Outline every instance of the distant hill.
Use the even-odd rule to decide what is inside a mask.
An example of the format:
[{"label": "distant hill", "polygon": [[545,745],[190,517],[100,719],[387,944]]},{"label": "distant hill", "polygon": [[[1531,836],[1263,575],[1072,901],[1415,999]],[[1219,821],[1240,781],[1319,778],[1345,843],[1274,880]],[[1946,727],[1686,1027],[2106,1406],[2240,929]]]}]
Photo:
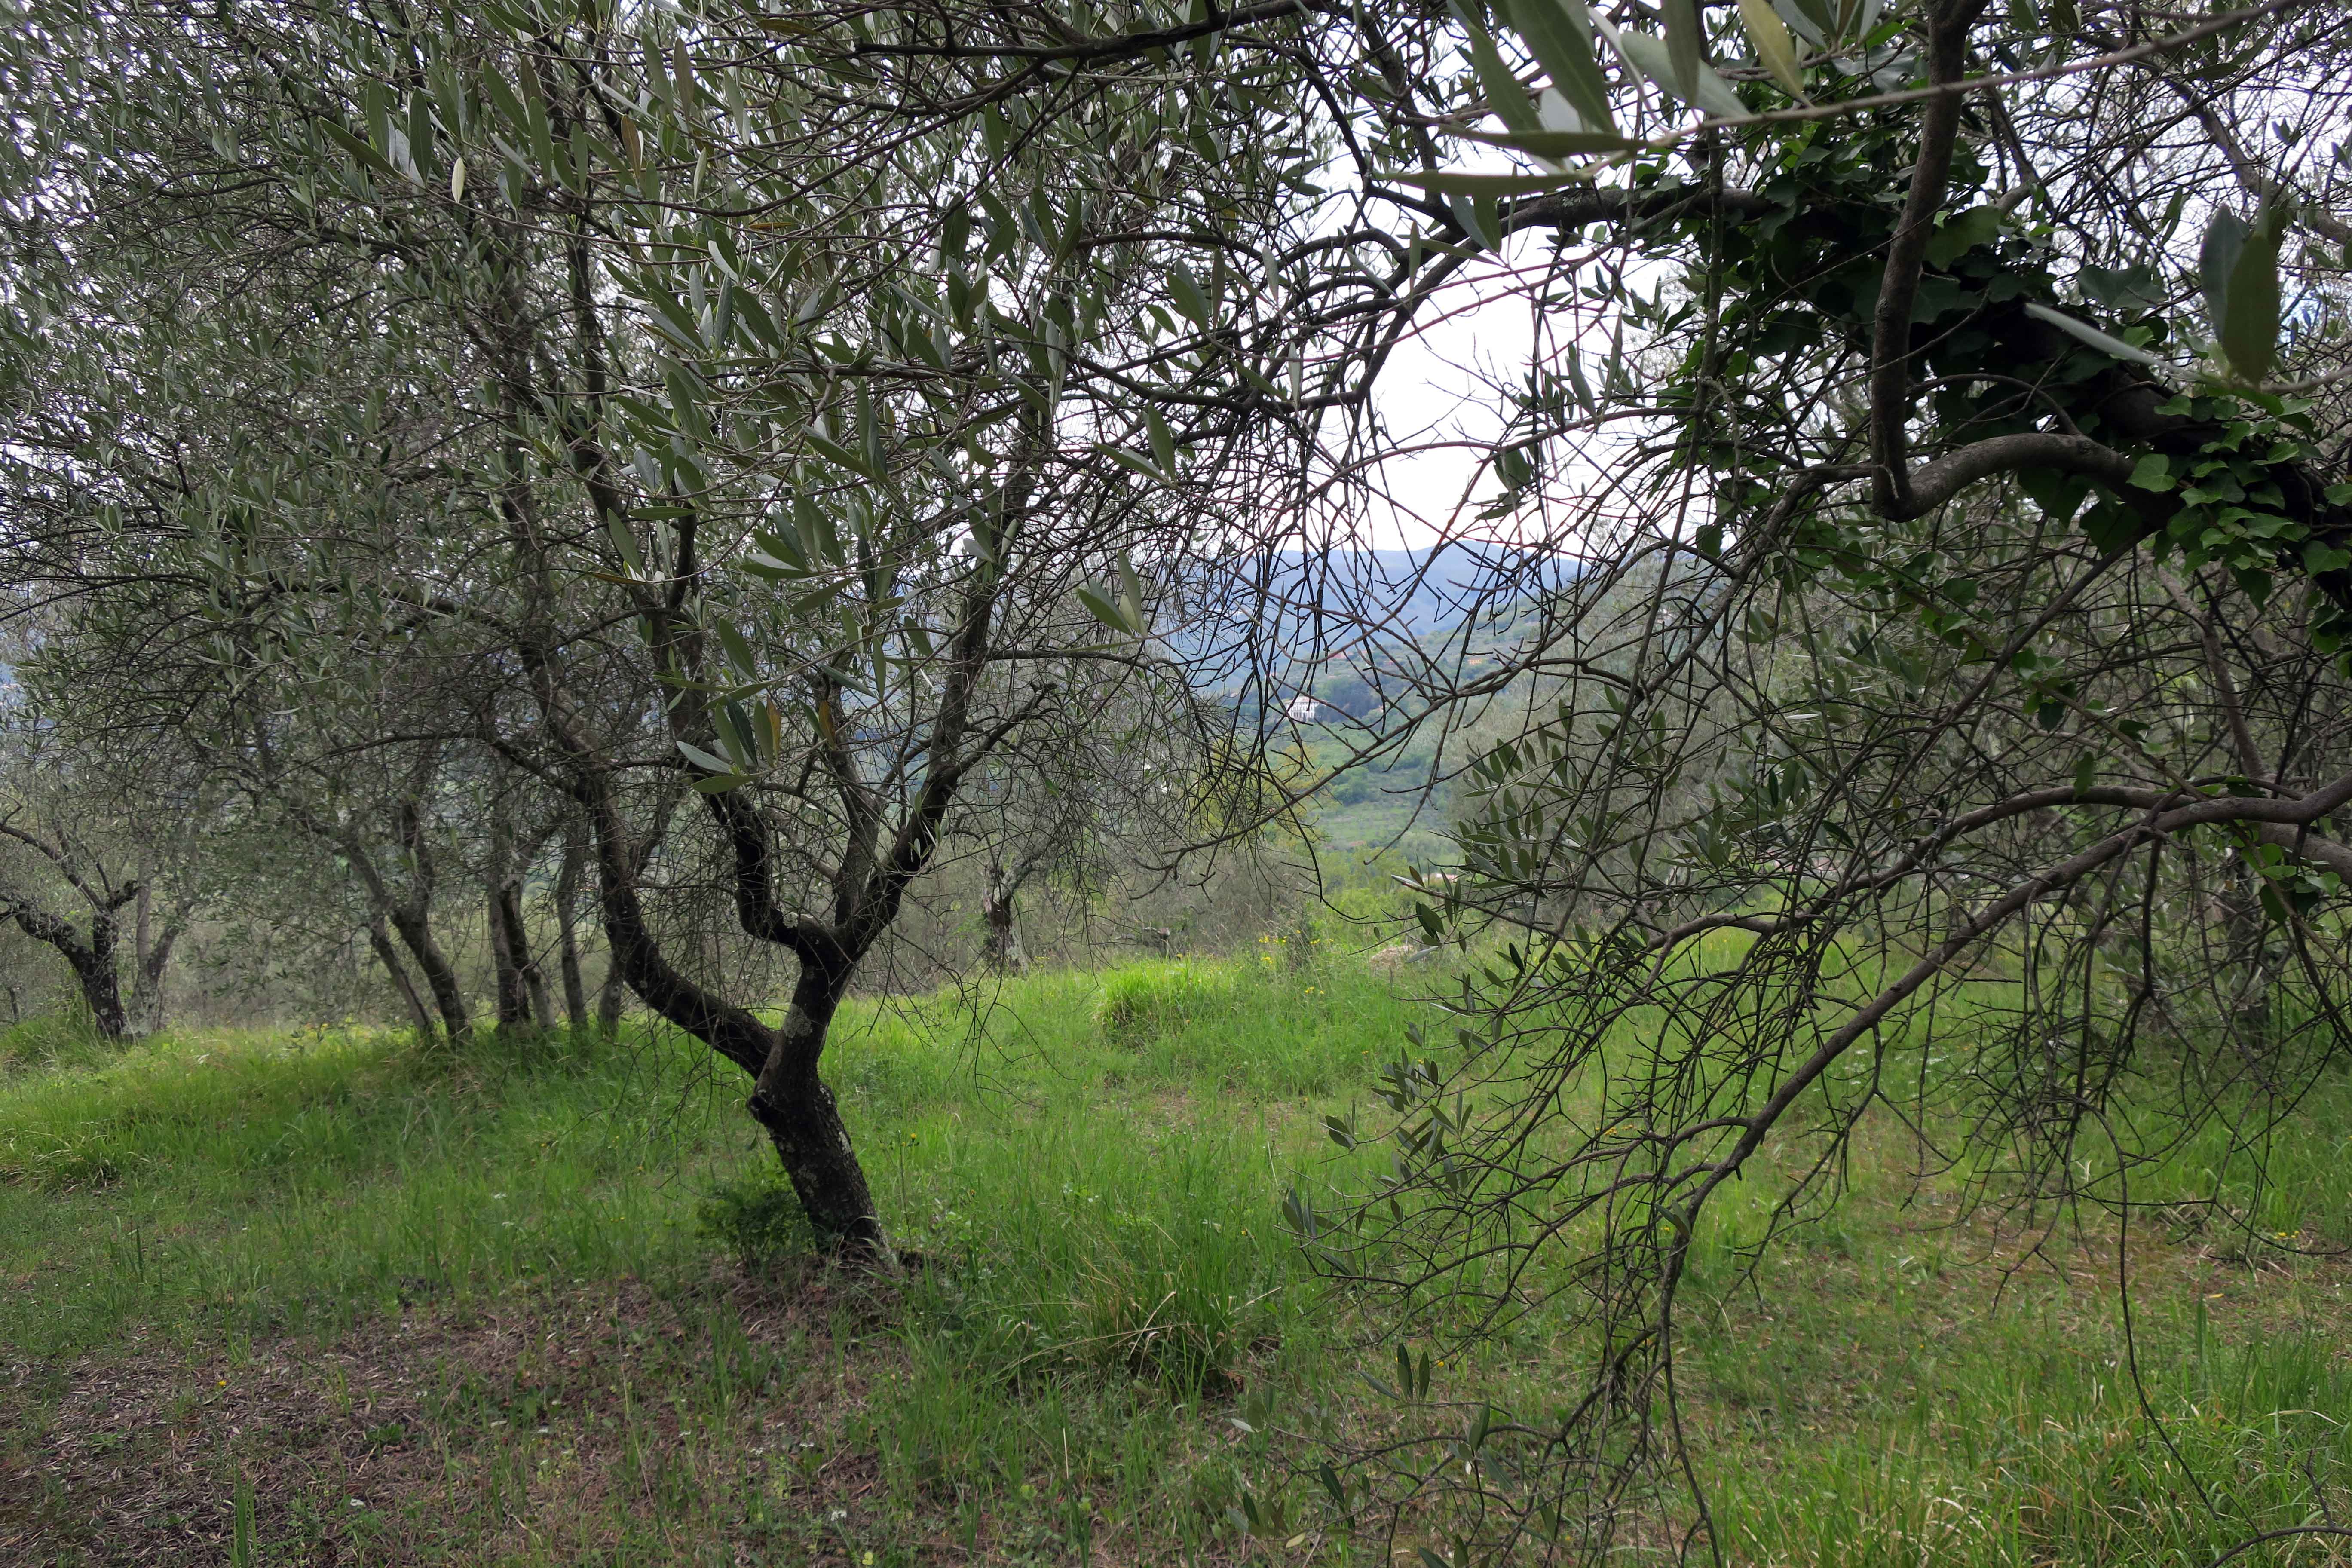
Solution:
[{"label": "distant hill", "polygon": [[1576,574],[1576,563],[1568,558],[1501,546],[1451,543],[1423,550],[1337,551],[1313,554],[1286,551],[1276,554],[1263,579],[1283,618],[1307,618],[1319,609],[1327,612],[1335,631],[1362,616],[1378,616],[1387,634],[1414,639],[1455,627],[1475,609],[1521,600],[1543,587],[1560,585]]},{"label": "distant hill", "polygon": [[[1444,649],[1455,657],[1510,644],[1532,598],[1573,578],[1579,564],[1569,557],[1499,546],[1453,543],[1423,550],[1283,551],[1263,559],[1227,563],[1218,591],[1223,604],[1257,605],[1257,632],[1273,668],[1262,671],[1274,685],[1248,699],[1305,720],[1297,700],[1303,692],[1352,718],[1367,718],[1380,706],[1366,678],[1370,665]],[[1216,657],[1248,629],[1245,624],[1213,614],[1166,632],[1166,647],[1179,658]],[[1237,667],[1224,694],[1241,698],[1241,674]]]},{"label": "distant hill", "polygon": [[[1425,550],[1336,551],[1311,555],[1293,550],[1226,568],[1244,581],[1225,584],[1221,607],[1259,605],[1258,630],[1273,668],[1261,671],[1269,685],[1246,684],[1238,669],[1222,686],[1222,694],[1252,719],[1285,728],[1326,768],[1363,738],[1349,722],[1379,724],[1406,684],[1373,679],[1376,666],[1392,668],[1432,659],[1474,677],[1523,637],[1533,605],[1545,590],[1564,587],[1580,568],[1570,557],[1486,545],[1450,544]],[[1440,832],[1449,814],[1450,787],[1424,795],[1434,761],[1429,738],[1337,779],[1311,813],[1328,847],[1345,858],[1390,849],[1418,864],[1446,864],[1455,854]],[[1208,656],[1247,625],[1213,614],[1166,634],[1171,653]]]}]

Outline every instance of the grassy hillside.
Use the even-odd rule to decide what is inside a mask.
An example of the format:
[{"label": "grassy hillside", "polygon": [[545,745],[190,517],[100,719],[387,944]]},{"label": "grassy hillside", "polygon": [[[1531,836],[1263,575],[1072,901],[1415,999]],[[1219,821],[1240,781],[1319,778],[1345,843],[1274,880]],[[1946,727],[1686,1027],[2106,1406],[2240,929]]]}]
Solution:
[{"label": "grassy hillside", "polygon": [[[675,1038],[493,1045],[453,1064],[369,1031],[194,1036],[15,1066],[0,1094],[0,1563],[1013,1563],[1420,1561],[1431,1520],[1410,1515],[1396,1540],[1347,1526],[1313,1476],[1318,1437],[1370,1432],[1389,1411],[1351,1373],[1393,1363],[1376,1323],[1304,1268],[1276,1220],[1280,1192],[1335,1156],[1318,1118],[1367,1102],[1368,1076],[1424,1008],[1351,961],[1286,962],[1266,960],[1047,975],[847,1020],[832,1067],[890,1223],[922,1260],[897,1288],[826,1278],[804,1261],[729,1070]],[[2229,1226],[2155,1228],[2134,1245],[2139,1397],[2116,1308],[2114,1234],[2088,1222],[2024,1244],[1906,1178],[1913,1150],[1885,1127],[1860,1151],[1850,1202],[1777,1254],[1753,1289],[1701,1267],[1685,1366],[1724,1539],[1751,1563],[2210,1563],[2218,1545],[2343,1504],[2352,1414],[2345,1265],[2250,1245]],[[1570,1345],[1539,1315],[1436,1373],[1435,1394],[1538,1409],[1574,1379]],[[2317,1201],[2257,1217],[2304,1243],[2343,1237],[2352,1088],[2337,1081],[2310,1103],[2274,1155],[2313,1173]]]}]

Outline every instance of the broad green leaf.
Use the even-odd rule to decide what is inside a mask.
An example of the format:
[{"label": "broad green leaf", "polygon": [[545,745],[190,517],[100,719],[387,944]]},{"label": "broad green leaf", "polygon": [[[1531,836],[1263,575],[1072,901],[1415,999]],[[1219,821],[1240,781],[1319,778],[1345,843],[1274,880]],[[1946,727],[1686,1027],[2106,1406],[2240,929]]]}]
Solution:
[{"label": "broad green leaf", "polygon": [[1572,342],[1568,347],[1567,372],[1572,389],[1581,409],[1589,416],[1598,414],[1599,405],[1580,363],[1580,356]]},{"label": "broad green leaf", "polygon": [[701,346],[699,332],[691,312],[659,282],[654,281],[646,285],[639,297],[656,312],[656,326],[689,354],[699,353]]},{"label": "broad green leaf", "polygon": [[1587,127],[1614,132],[1615,124],[1608,100],[1607,85],[1593,51],[1591,17],[1579,0],[1496,0],[1498,8],[1551,76],[1553,84],[1576,110]]},{"label": "broad green leaf", "polygon": [[625,520],[616,516],[607,517],[607,531],[617,552],[633,576],[641,578],[646,575],[646,565],[632,531]]},{"label": "broad green leaf", "polygon": [[482,78],[482,86],[485,96],[499,117],[519,138],[528,136],[528,118],[520,100],[504,79],[496,70],[485,69]]},{"label": "broad green leaf", "polygon": [[2148,365],[2160,363],[2155,355],[2127,343],[2082,321],[2038,303],[2030,303],[2024,307],[2029,316],[2058,328],[2088,345],[2115,358]]},{"label": "broad green leaf", "polygon": [[768,311],[754,294],[747,289],[732,289],[733,308],[765,345],[772,351],[781,351],[783,346],[783,339]]},{"label": "broad green leaf", "polygon": [[2263,382],[2274,365],[2281,323],[2281,300],[2277,268],[2278,252],[2284,227],[2284,211],[2272,208],[2262,213],[2244,235],[2229,272],[2224,319],[2220,336],[2223,352],[2233,372],[2248,384]]},{"label": "broad green leaf", "polygon": [[1990,205],[1979,205],[1948,217],[1930,237],[1926,249],[1926,258],[1932,266],[1948,267],[1969,250],[1997,237],[2001,230],[2001,213]]},{"label": "broad green leaf", "polygon": [[1149,629],[1149,619],[1144,608],[1144,595],[1141,581],[1129,556],[1123,552],[1117,561],[1121,590],[1120,608],[1139,636]]},{"label": "broad green leaf", "polygon": [[878,479],[887,471],[887,452],[877,406],[866,383],[861,380],[856,390],[855,404],[861,453],[865,460],[865,469],[870,476]]},{"label": "broad green leaf", "polygon": [[742,569],[770,581],[798,581],[811,574],[804,564],[798,564],[770,553],[753,552],[738,563]]},{"label": "broad green leaf", "polygon": [[366,141],[355,135],[332,120],[323,120],[320,122],[330,141],[366,169],[387,174],[397,173],[384,157]]},{"label": "broad green leaf", "polygon": [[1177,454],[1173,433],[1166,421],[1156,410],[1146,408],[1143,412],[1147,433],[1155,458],[1162,470],[1171,475],[1175,472]]},{"label": "broad green leaf", "polygon": [[2230,279],[2250,229],[2231,210],[2218,210],[2210,222],[2200,246],[2200,279],[2210,323],[2217,342],[2227,337],[2226,321]]},{"label": "broad green leaf", "polygon": [[1106,445],[1098,445],[1098,450],[1122,467],[1158,483],[1168,483],[1171,477],[1150,458],[1139,453]]},{"label": "broad green leaf", "polygon": [[1457,194],[1450,196],[1448,204],[1457,221],[1478,247],[1490,251],[1499,249],[1504,232],[1499,206],[1496,199],[1489,195],[1465,195]]},{"label": "broad green leaf", "polygon": [[865,458],[811,428],[804,431],[804,437],[810,447],[828,462],[869,479],[879,479],[882,476],[869,468]]},{"label": "broad green leaf", "polygon": [[755,651],[739,628],[725,619],[714,619],[713,627],[729,662],[746,681],[754,679],[759,673],[759,662]]},{"label": "broad green leaf", "polygon": [[711,437],[710,428],[702,409],[695,378],[682,365],[671,364],[666,372],[665,380],[672,419],[679,430],[699,443],[708,444]]},{"label": "broad green leaf", "polygon": [[528,55],[520,55],[517,60],[526,132],[530,142],[530,150],[540,167],[563,175],[558,164],[544,91],[533,63]]},{"label": "broad green leaf", "polygon": [[1787,26],[1767,0],[1739,0],[1740,19],[1762,61],[1790,95],[1804,101],[1803,80],[1798,67],[1794,44]]},{"label": "broad green leaf", "polygon": [[712,715],[724,752],[742,759],[745,769],[763,762],[760,732],[748,713],[736,702],[730,700],[714,705]]}]

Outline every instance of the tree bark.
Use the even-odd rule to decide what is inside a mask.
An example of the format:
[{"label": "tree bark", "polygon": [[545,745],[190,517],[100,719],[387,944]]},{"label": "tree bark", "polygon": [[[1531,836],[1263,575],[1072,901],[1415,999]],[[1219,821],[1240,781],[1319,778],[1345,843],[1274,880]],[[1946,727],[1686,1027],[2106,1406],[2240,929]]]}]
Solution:
[{"label": "tree bark", "polygon": [[385,919],[380,912],[371,915],[367,929],[372,948],[409,1011],[413,1023],[421,1041],[428,1045],[436,1042],[437,1032],[435,1016],[403,963],[386,928]]},{"label": "tree bark", "polygon": [[117,934],[113,908],[94,909],[87,939],[64,920],[41,910],[20,906],[11,911],[18,925],[29,935],[52,946],[64,957],[74,973],[95,1028],[101,1038],[119,1042],[130,1037],[128,1021],[121,993],[115,961]]},{"label": "tree bark", "polygon": [[596,1024],[599,1031],[606,1039],[616,1037],[625,1005],[627,989],[625,978],[617,963],[608,963],[607,972],[600,988],[596,1010]]},{"label": "tree bark", "polygon": [[788,1012],[747,1104],[751,1113],[768,1133],[789,1180],[816,1233],[842,1249],[888,1258],[888,1247],[868,1184],[834,1094],[816,1070],[832,1022],[855,966],[803,962]]},{"label": "tree bark", "polygon": [[576,1032],[588,1028],[590,1022],[577,931],[577,902],[586,854],[584,828],[578,816],[568,816],[563,835],[562,854],[554,896],[559,935],[559,963],[569,1026]]},{"label": "tree bark", "polygon": [[405,883],[397,897],[355,827],[331,827],[297,812],[307,827],[337,844],[361,878],[373,910],[389,924],[415,962],[439,1014],[447,1043],[455,1048],[471,1038],[470,1012],[455,968],[433,935],[429,920],[436,876],[420,803],[433,773],[434,753],[424,752],[413,772],[409,789],[397,806],[397,832],[407,875]]},{"label": "tree bark", "polygon": [[490,816],[488,861],[485,878],[487,926],[494,976],[497,1022],[501,1030],[529,1026],[534,1022],[530,992],[521,971],[528,950],[528,935],[522,931],[517,891],[510,884],[512,854],[511,835],[501,800],[493,803]]},{"label": "tree bark", "polygon": [[1029,962],[1021,940],[1015,915],[1015,901],[1021,879],[1014,868],[992,864],[982,902],[982,912],[987,932],[985,955],[988,964],[1001,971],[1019,973],[1026,970]]},{"label": "tree bark", "polygon": [[415,960],[441,1016],[447,1041],[452,1047],[466,1043],[471,1037],[470,1013],[456,971],[432,934],[427,919],[421,910],[396,908],[386,912],[388,921]]},{"label": "tree bark", "polygon": [[165,1022],[164,981],[175,942],[184,933],[194,900],[184,900],[166,914],[159,930],[154,923],[152,894],[148,884],[142,878],[135,905],[132,993],[130,1011],[132,1026],[142,1034],[158,1032]]},{"label": "tree bark", "polygon": [[497,980],[498,1017],[500,1027],[530,1027],[551,1020],[544,979],[530,952],[528,931],[521,913],[520,883],[507,881],[491,889],[488,910],[491,950]]}]

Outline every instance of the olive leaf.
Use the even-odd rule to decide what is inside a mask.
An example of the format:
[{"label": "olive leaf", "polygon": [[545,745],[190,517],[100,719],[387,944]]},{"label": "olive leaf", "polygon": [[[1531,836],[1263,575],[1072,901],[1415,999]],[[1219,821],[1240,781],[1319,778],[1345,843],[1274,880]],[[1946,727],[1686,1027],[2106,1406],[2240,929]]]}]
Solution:
[{"label": "olive leaf", "polygon": [[1557,157],[1577,153],[1620,151],[1638,145],[1634,140],[1616,133],[1540,130],[1527,132],[1497,133],[1469,131],[1459,132],[1464,138],[1486,144],[1547,157]]},{"label": "olive leaf", "polygon": [[1612,131],[1616,128],[1608,100],[1607,84],[1593,51],[1591,16],[1577,0],[1496,0],[1497,7],[1550,75],[1553,85],[1571,105],[1588,128]]},{"label": "olive leaf", "polygon": [[1788,27],[1767,0],[1739,0],[1739,17],[1756,47],[1760,59],[1791,96],[1804,101],[1803,82],[1798,68],[1794,43]]},{"label": "olive leaf", "polygon": [[1466,10],[1457,5],[1454,10],[1468,38],[1470,58],[1489,107],[1513,132],[1540,131],[1543,124],[1537,106],[1502,59],[1490,35]]},{"label": "olive leaf", "polygon": [[2028,302],[2024,308],[2029,316],[2058,328],[2088,345],[2115,358],[2149,365],[2160,363],[2156,356],[2065,314],[2037,303]]},{"label": "olive leaf", "polygon": [[1440,171],[1391,171],[1387,177],[1400,184],[1416,186],[1440,195],[1489,197],[1541,194],[1578,183],[1576,177],[1556,174],[1488,174]]},{"label": "olive leaf", "polygon": [[1674,93],[1686,103],[1697,103],[1702,91],[1703,71],[1709,75],[1706,63],[1706,35],[1697,0],[1664,0],[1661,8],[1665,32],[1665,47],[1670,65]]},{"label": "olive leaf", "polygon": [[1716,120],[1745,117],[1749,112],[1725,79],[1703,63],[1695,66],[1695,85],[1687,91],[1681,86],[1671,53],[1672,34],[1664,43],[1635,29],[1618,29],[1603,23],[1611,41],[1630,66],[1665,92]]}]

